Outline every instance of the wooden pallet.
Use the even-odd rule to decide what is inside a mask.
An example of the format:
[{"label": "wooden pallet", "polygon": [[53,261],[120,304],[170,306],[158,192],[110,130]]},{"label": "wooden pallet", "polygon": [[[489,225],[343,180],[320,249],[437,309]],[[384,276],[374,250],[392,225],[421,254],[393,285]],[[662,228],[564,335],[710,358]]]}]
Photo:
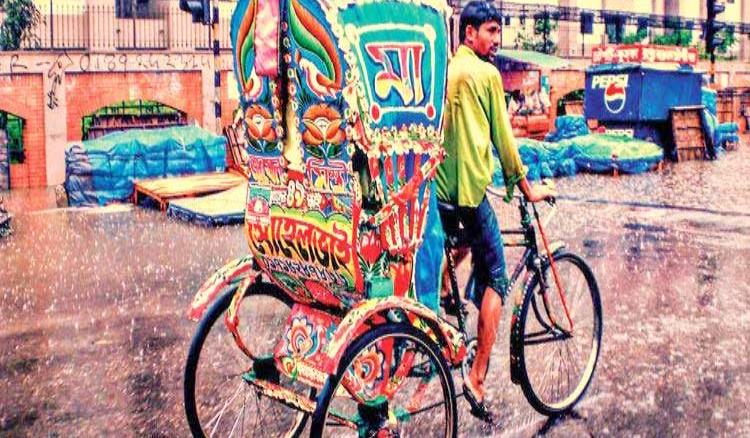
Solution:
[{"label": "wooden pallet", "polygon": [[688,107],[675,107],[670,110],[672,131],[678,161],[695,160],[704,158],[706,150],[706,142],[701,114],[703,106],[690,106]]},{"label": "wooden pallet", "polygon": [[152,198],[159,204],[161,210],[166,212],[168,203],[174,199],[205,195],[220,192],[246,183],[247,178],[232,171],[225,173],[213,173],[137,181],[134,185],[133,201],[137,205],[141,197],[146,196]]},{"label": "wooden pallet", "polygon": [[242,174],[247,177],[249,173],[247,168],[248,154],[245,148],[245,143],[242,141],[240,128],[233,126],[226,126],[223,130],[224,135],[227,139],[227,147],[228,167]]},{"label": "wooden pallet", "polygon": [[677,160],[680,161],[701,160],[705,158],[705,148],[683,148],[681,149],[677,149]]}]

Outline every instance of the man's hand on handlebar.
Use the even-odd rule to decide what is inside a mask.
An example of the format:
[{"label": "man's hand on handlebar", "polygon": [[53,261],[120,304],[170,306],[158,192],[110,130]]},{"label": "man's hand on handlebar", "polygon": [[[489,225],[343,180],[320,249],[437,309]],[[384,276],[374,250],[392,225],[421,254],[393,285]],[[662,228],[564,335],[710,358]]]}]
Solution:
[{"label": "man's hand on handlebar", "polygon": [[541,185],[532,186],[525,177],[519,182],[519,187],[528,201],[533,203],[545,200],[554,201],[554,197],[557,195],[553,181],[543,181]]}]

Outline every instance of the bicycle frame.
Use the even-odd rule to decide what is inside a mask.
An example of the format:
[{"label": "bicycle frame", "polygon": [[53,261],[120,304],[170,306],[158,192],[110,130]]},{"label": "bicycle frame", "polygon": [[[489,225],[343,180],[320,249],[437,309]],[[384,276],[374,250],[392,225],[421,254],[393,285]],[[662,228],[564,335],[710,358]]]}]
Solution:
[{"label": "bicycle frame", "polygon": [[[522,282],[523,286],[515,298],[511,323],[511,355],[510,360],[512,382],[517,383],[517,367],[519,363],[517,347],[521,343],[513,341],[520,336],[519,317],[526,289],[533,277],[538,278],[542,294],[546,293],[549,286],[543,272],[543,267],[552,260],[555,254],[564,248],[564,242],[555,242],[550,245],[545,245],[546,254],[540,254],[536,239],[536,229],[532,217],[536,219],[539,227],[543,226],[533,202],[529,210],[529,203],[522,196],[517,198],[519,202],[519,210],[521,218],[521,229],[503,230],[503,236],[520,236],[520,238],[504,240],[504,247],[525,247],[524,251],[514,268],[506,287],[506,296],[510,296],[522,274],[525,274]],[[452,251],[465,245],[458,245],[454,247],[448,238],[445,249],[452,293],[447,308],[454,309],[452,314],[457,317],[457,328],[467,339],[466,318],[468,314],[461,298],[455,271],[455,264]],[[468,364],[469,356],[463,359],[461,367],[463,378],[468,374]],[[552,322],[557,326],[549,311],[548,305],[545,301],[545,307]],[[551,219],[556,209],[545,217],[545,223]],[[494,195],[502,196],[490,189],[488,192]]]}]

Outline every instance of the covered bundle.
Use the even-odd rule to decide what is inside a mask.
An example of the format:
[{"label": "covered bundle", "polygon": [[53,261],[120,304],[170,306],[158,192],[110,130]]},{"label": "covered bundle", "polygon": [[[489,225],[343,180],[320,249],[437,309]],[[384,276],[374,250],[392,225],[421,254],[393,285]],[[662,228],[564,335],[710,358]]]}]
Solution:
[{"label": "covered bundle", "polygon": [[66,151],[66,173],[65,188],[71,206],[99,205],[126,200],[133,194],[134,180],[209,172],[223,171],[225,167],[225,149],[226,139],[195,126],[186,126],[152,130],[133,130],[115,133],[93,140],[73,144]]},{"label": "covered bundle", "polygon": [[555,131],[549,134],[545,137],[545,141],[552,142],[557,142],[561,140],[573,138],[575,137],[589,134],[590,132],[585,119],[582,115],[564,115],[556,118],[555,123]]},{"label": "covered bundle", "polygon": [[729,122],[716,125],[716,130],[714,136],[715,145],[719,147],[727,148],[728,143],[735,144],[739,142],[739,125],[735,122]]},{"label": "covered bundle", "polygon": [[[632,138],[602,134],[590,134],[554,143],[538,141],[530,139],[518,139],[518,146],[521,159],[528,169],[527,178],[531,180],[563,176],[572,176],[582,171],[609,173],[616,169],[623,173],[642,173],[651,169],[663,159],[663,149],[656,144]],[[493,176],[493,185],[500,186],[504,184],[499,160],[495,156],[495,172]]]},{"label": "covered bundle", "polygon": [[528,168],[528,172],[527,177],[532,180],[561,176],[569,176],[576,174],[576,168],[571,149],[568,145],[560,143],[545,142],[528,139],[518,139],[519,152],[523,162]]},{"label": "covered bundle", "polygon": [[10,190],[10,157],[6,132],[0,129],[0,190]]},{"label": "covered bundle", "polygon": [[594,134],[583,136],[561,142],[571,147],[578,171],[603,172],[610,172],[616,169],[624,173],[642,173],[648,171],[661,161],[664,155],[662,148],[653,143],[642,140],[627,137],[602,134]]}]

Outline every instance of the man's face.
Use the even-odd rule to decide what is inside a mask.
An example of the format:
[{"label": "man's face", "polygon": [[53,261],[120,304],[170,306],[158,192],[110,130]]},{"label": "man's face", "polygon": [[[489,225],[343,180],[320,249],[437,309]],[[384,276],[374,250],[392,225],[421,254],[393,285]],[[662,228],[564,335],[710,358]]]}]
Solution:
[{"label": "man's face", "polygon": [[495,21],[490,21],[484,23],[477,29],[470,25],[466,29],[466,44],[473,49],[476,54],[481,57],[486,59],[492,57],[500,44],[501,28],[500,24]]}]

